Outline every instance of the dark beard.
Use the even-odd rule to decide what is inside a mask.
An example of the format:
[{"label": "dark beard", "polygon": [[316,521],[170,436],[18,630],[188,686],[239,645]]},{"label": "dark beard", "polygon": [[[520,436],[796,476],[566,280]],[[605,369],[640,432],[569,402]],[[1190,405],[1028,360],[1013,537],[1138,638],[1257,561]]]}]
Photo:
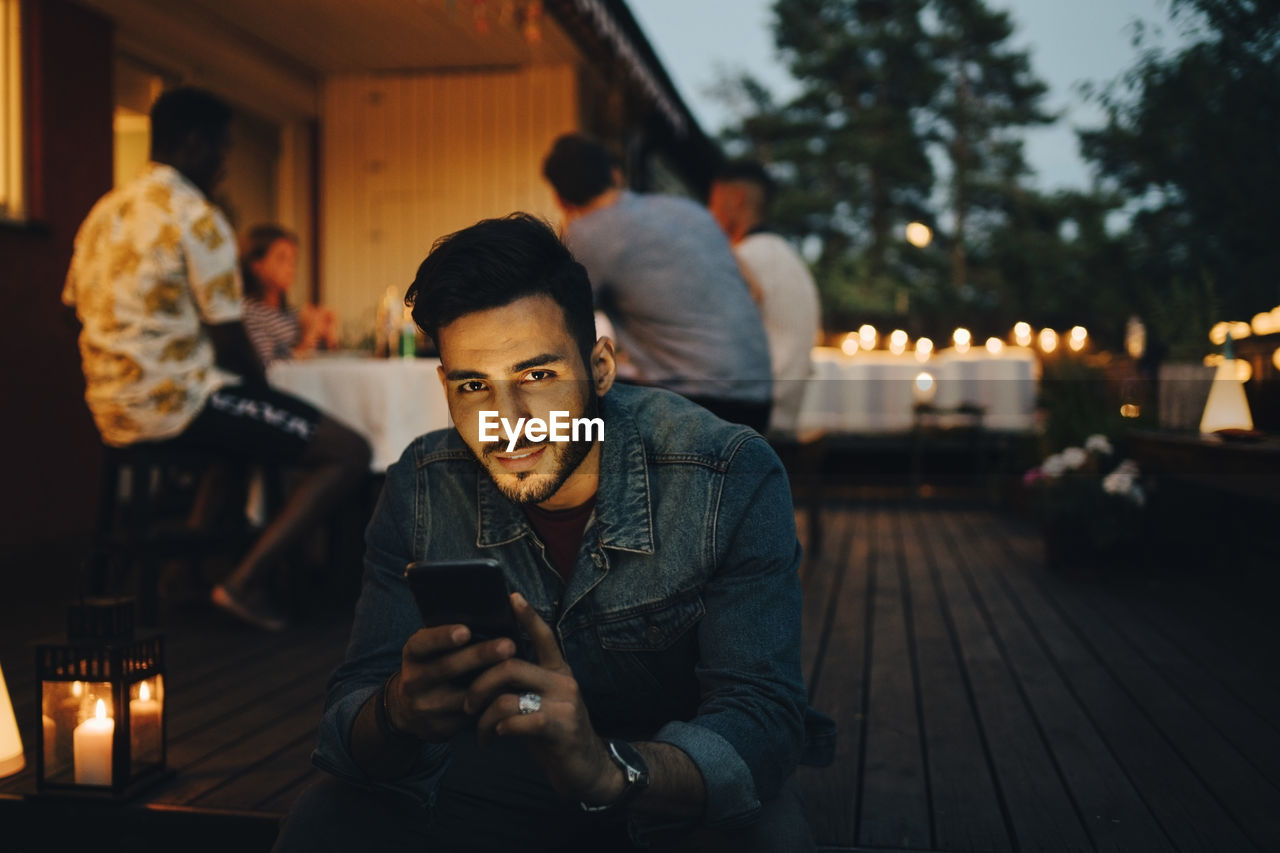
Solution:
[{"label": "dark beard", "polygon": [[[532,491],[513,491],[495,478],[494,483],[507,498],[518,505],[528,505],[539,504],[551,498],[577,469],[595,445],[595,441],[579,440],[566,443],[555,469],[538,488]],[[599,398],[588,386],[588,396],[584,412],[580,417],[591,419],[599,417]],[[545,446],[550,450],[555,444],[551,442],[530,442],[520,441],[515,450]],[[533,472],[526,471],[515,474],[517,483],[524,483]],[[492,452],[498,452],[496,447]]]}]

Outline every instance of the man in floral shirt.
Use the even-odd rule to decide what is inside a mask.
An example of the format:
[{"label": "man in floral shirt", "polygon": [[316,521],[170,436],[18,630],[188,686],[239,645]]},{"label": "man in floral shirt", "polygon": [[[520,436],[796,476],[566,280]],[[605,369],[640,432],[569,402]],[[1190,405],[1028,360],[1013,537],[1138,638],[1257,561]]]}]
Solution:
[{"label": "man in floral shirt", "polygon": [[267,388],[263,370],[241,325],[242,291],[234,234],[222,213],[207,199],[222,177],[229,140],[230,110],[216,96],[185,87],[162,94],[151,110],[152,160],[135,180],[107,194],[96,204],[80,228],[62,299],[78,313],[87,403],[105,444],[117,447],[160,441],[207,451],[216,456],[256,463],[296,463],[310,470],[284,508],[225,582],[212,590],[214,603],[251,624],[276,631],[284,625],[264,604],[264,580],[281,556],[363,479],[369,466],[369,448],[364,439],[297,399]]}]

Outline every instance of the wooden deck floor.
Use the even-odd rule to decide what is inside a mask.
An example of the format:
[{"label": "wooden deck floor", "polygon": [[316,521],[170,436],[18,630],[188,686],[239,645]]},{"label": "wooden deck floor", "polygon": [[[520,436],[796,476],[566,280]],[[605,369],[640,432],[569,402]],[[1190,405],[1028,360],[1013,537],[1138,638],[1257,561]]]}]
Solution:
[{"label": "wooden deck floor", "polygon": [[[1051,576],[1042,569],[1038,537],[1017,523],[989,512],[861,501],[825,509],[823,554],[803,567],[806,607],[805,664],[814,704],[837,719],[841,732],[836,765],[799,774],[818,842],[832,850],[993,851],[1280,851],[1280,686],[1275,679],[1280,633],[1269,621],[1270,601],[1233,579],[1083,580]],[[136,850],[168,849],[153,839],[177,832],[248,853],[269,848],[277,820],[311,776],[308,760],[326,676],[341,655],[348,625],[339,617],[300,627],[278,637],[240,629],[210,613],[194,612],[169,620],[170,765],[175,774],[111,817]],[[0,655],[29,748],[36,706],[28,632],[0,625]],[[0,782],[0,824],[35,832],[74,813],[75,807],[31,799],[31,770]],[[56,607],[25,614],[50,633],[58,628]]]},{"label": "wooden deck floor", "polygon": [[826,553],[805,571],[805,660],[814,704],[835,717],[841,727],[837,763],[828,769],[800,771],[805,797],[819,841],[838,849],[978,851],[1280,851],[1280,687],[1275,680],[1279,634],[1269,618],[1272,608],[1231,579],[1067,579],[1044,572],[1038,536],[1018,525],[988,513],[869,506],[826,513]]}]

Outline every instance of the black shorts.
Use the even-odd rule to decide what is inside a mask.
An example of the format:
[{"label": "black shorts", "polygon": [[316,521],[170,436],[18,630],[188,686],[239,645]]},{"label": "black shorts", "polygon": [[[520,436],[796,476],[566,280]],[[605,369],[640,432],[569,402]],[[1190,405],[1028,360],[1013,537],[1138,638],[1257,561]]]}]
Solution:
[{"label": "black shorts", "polygon": [[228,459],[264,464],[297,462],[308,448],[323,417],[319,410],[299,398],[265,387],[226,386],[215,391],[183,433],[166,443],[172,445],[216,452]]}]

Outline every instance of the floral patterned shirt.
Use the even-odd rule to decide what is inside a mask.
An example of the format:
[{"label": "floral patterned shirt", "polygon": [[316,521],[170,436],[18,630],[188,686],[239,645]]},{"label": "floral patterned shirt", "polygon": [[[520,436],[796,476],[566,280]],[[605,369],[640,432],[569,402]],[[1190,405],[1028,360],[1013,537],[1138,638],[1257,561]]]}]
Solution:
[{"label": "floral patterned shirt", "polygon": [[213,344],[201,325],[240,321],[242,310],[242,287],[233,232],[221,212],[176,169],[153,162],[135,180],[101,198],[80,227],[62,298],[64,303],[75,308],[82,326],[79,342],[86,382],[86,400],[104,442],[114,446],[173,437],[183,431],[215,389],[237,378],[216,368]]}]

